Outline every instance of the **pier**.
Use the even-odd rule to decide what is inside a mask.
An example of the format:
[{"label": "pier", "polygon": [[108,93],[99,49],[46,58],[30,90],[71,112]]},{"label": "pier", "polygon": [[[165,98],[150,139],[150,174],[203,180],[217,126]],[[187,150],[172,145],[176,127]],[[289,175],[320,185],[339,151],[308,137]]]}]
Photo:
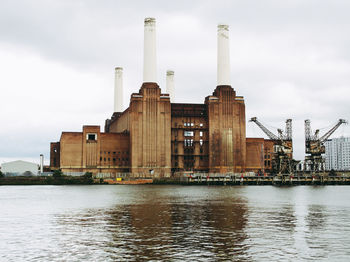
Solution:
[{"label": "pier", "polygon": [[268,175],[256,176],[258,175],[232,174],[217,174],[215,173],[211,174],[209,173],[205,174],[201,173],[185,174],[181,178],[180,180],[182,184],[197,185],[195,184],[206,185],[287,185],[350,185],[350,173],[348,172],[329,177],[328,173],[308,174],[304,173],[294,174]]}]

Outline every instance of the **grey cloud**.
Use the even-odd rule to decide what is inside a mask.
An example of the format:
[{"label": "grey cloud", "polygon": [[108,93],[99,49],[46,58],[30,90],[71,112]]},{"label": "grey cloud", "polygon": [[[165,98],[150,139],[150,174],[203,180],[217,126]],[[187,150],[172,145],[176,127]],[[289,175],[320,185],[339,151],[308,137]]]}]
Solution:
[{"label": "grey cloud", "polygon": [[[325,1],[279,1],[275,0],[221,1],[68,1],[7,1],[1,2],[0,15],[0,44],[31,53],[60,64],[69,70],[83,72],[84,76],[107,80],[96,81],[96,86],[64,82],[65,86],[54,91],[47,82],[46,88],[37,87],[36,91],[51,102],[44,103],[48,115],[54,115],[54,122],[37,107],[33,105],[25,116],[29,119],[27,133],[32,143],[24,141],[27,149],[22,149],[14,142],[22,139],[20,133],[13,134],[13,128],[5,127],[0,133],[3,138],[13,136],[13,139],[0,139],[0,157],[12,156],[24,150],[21,154],[35,157],[39,150],[44,150],[48,153],[49,141],[58,140],[61,130],[80,131],[83,123],[96,123],[103,126],[103,120],[111,115],[113,75],[113,66],[123,66],[125,78],[125,103],[129,100],[130,93],[137,91],[141,85],[142,78],[143,19],[147,16],[157,17],[158,67],[158,77],[161,88],[165,83],[165,71],[170,68],[175,70],[177,102],[202,103],[207,95],[211,94],[216,84],[216,25],[221,22],[230,24],[231,54],[232,67],[231,71],[232,85],[239,95],[245,96],[247,117],[256,116],[273,125],[280,127],[285,119],[290,117],[294,119],[295,139],[298,143],[296,157],[303,158],[303,119],[312,118],[315,126],[327,126],[341,116],[350,120],[348,101],[350,80],[350,36],[348,32],[350,2],[345,0]],[[40,125],[32,118],[44,116],[48,127],[40,135],[37,131]],[[9,124],[19,113],[15,110],[8,110],[9,114],[0,118]],[[63,108],[49,108],[50,104],[63,104]],[[251,134],[252,125],[247,123],[247,133]],[[14,98],[7,91],[4,97]],[[40,102],[32,97],[34,104]],[[40,149],[31,151],[36,146]]]}]

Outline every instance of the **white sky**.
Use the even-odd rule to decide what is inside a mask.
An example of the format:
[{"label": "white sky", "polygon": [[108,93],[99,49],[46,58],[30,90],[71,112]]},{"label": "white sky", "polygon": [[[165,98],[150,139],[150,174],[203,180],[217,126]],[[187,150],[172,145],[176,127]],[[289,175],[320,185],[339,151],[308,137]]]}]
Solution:
[{"label": "white sky", "polygon": [[[157,23],[158,83],[164,91],[166,69],[175,70],[176,102],[185,103],[203,103],[206,96],[212,93],[216,85],[216,41],[217,23],[230,24],[231,74],[232,86],[238,94],[245,97],[247,120],[254,115],[276,133],[273,127],[284,128],[284,119],[293,118],[295,159],[304,159],[304,119],[311,119],[313,129],[321,128],[321,135],[340,118],[350,119],[349,101],[350,91],[350,0],[296,0],[194,1],[96,1],[47,0],[23,1],[1,0],[0,8],[0,163],[19,159],[39,162],[39,155],[43,153],[48,164],[50,142],[59,140],[62,131],[81,131],[83,124],[98,124],[103,129],[105,119],[111,116],[113,109],[113,90],[114,66],[124,67],[124,105],[128,105],[130,94],[138,91],[142,83],[143,45],[143,22],[145,17],[156,17]],[[266,137],[258,127],[251,123],[247,123],[247,137]],[[342,125],[332,137],[350,136],[350,127]]]}]

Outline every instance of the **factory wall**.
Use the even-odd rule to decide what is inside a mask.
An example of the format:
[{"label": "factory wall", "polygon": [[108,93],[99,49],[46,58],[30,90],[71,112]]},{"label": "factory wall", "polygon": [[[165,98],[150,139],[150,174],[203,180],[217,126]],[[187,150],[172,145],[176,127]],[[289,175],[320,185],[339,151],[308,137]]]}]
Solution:
[{"label": "factory wall", "polygon": [[215,90],[212,96],[208,96],[205,101],[208,108],[209,138],[209,168],[210,172],[221,173],[244,172],[245,168],[246,155],[245,118],[245,111],[244,100],[240,97],[236,97],[235,92],[231,86],[218,86]]},{"label": "factory wall", "polygon": [[50,145],[50,165],[51,169],[58,169],[60,166],[60,143],[58,142],[51,142]]},{"label": "factory wall", "polygon": [[139,93],[132,94],[129,108],[130,120],[130,140],[131,162],[131,172],[139,174],[161,176],[170,176],[171,172],[171,110],[169,96],[161,94],[161,91],[158,85],[154,83],[144,83],[141,88]]},{"label": "factory wall", "polygon": [[207,107],[205,104],[177,104],[171,103],[171,159],[172,172],[183,171],[209,172],[209,161],[208,157],[209,153],[208,144],[209,146],[208,130]]},{"label": "factory wall", "polygon": [[[100,133],[100,126],[83,126],[83,132],[63,132],[59,143],[60,147],[60,167],[62,171],[66,173],[73,172],[91,172],[95,173],[100,172],[107,172],[111,173],[122,172],[128,172],[130,164],[129,147],[129,135],[124,133]],[[50,154],[54,155],[54,145]]]},{"label": "factory wall", "polygon": [[118,113],[116,112],[112,115],[111,119],[107,119],[106,122],[105,128],[105,132],[111,132],[116,133],[129,132],[130,130],[130,119],[129,108],[122,113]]},{"label": "factory wall", "polygon": [[252,171],[256,172],[260,170],[263,171],[264,169],[264,139],[262,138],[246,138],[246,171]]}]

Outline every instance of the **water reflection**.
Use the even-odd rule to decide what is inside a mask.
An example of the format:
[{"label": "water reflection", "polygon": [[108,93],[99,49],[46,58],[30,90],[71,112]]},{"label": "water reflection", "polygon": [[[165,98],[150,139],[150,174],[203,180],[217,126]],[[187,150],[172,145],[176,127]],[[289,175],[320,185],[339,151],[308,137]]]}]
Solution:
[{"label": "water reflection", "polygon": [[326,221],[327,217],[325,211],[326,213],[325,207],[321,205],[309,205],[308,208],[308,213],[306,219],[306,223],[309,231],[315,231],[322,230],[322,228],[324,228]]},{"label": "water reflection", "polygon": [[1,261],[184,261],[319,261],[348,261],[350,254],[350,208],[348,187],[295,187],[287,188],[265,187],[233,187],[129,186],[44,187],[2,187],[0,191],[0,205],[3,211],[0,217],[0,228],[1,236],[0,247]]},{"label": "water reflection", "polygon": [[220,202],[205,201],[191,204],[169,199],[158,200],[154,203],[150,202],[136,205],[124,206],[115,206],[112,210],[108,211],[110,218],[109,224],[114,226],[109,228],[112,233],[114,248],[111,253],[117,252],[125,258],[133,258],[137,260],[161,260],[163,261],[190,258],[194,260],[203,261],[215,257],[219,260],[244,261],[244,259],[249,257],[246,253],[247,248],[242,244],[246,238],[244,231],[246,223],[246,206],[238,199],[231,198]]}]

